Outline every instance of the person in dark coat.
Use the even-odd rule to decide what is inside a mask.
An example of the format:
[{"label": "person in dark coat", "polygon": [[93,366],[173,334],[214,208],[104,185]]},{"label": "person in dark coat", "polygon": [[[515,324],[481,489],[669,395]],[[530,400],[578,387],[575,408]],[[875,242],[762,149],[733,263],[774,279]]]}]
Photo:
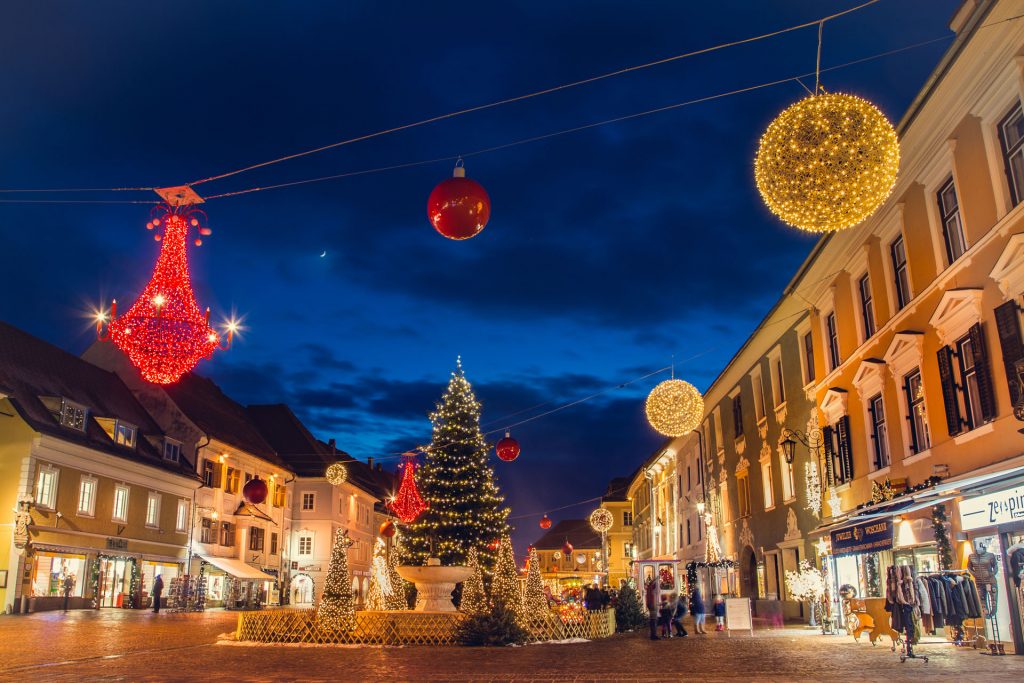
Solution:
[{"label": "person in dark coat", "polygon": [[601,609],[601,594],[595,582],[592,586],[587,587],[584,593],[584,598],[586,609],[590,611],[595,611]]},{"label": "person in dark coat", "polygon": [[683,619],[687,613],[687,601],[684,593],[681,592],[679,595],[675,605],[672,620],[672,624],[675,630],[676,637],[686,637],[688,634],[683,623]]},{"label": "person in dark coat", "polygon": [[608,588],[604,587],[600,592],[600,597],[601,609],[608,609],[612,601],[611,594]]},{"label": "person in dark coat", "polygon": [[648,579],[645,590],[645,605],[648,611],[649,617],[650,640],[660,640],[657,631],[657,627],[660,603],[660,588],[657,581],[652,577]]},{"label": "person in dark coat", "polygon": [[690,610],[693,616],[695,625],[695,632],[699,634],[707,634],[704,626],[706,611],[700,588],[699,587],[694,589],[690,599]]},{"label": "person in dark coat", "polygon": [[723,631],[725,626],[725,619],[726,613],[723,595],[717,594],[713,604],[713,613],[716,619],[716,631]]},{"label": "person in dark coat", "polygon": [[158,574],[155,578],[152,586],[153,608],[153,613],[159,613],[161,602],[162,591],[164,586],[162,576]]}]

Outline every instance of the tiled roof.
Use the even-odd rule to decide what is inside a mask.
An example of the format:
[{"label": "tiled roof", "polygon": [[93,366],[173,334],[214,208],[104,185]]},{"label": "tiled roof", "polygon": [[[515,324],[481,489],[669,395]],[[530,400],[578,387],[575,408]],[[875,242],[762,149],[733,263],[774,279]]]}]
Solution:
[{"label": "tiled roof", "polygon": [[348,460],[352,457],[342,451],[332,452],[330,445],[324,444],[315,438],[286,404],[271,404],[269,405],[249,405],[246,410],[252,422],[282,460],[299,476],[322,477],[330,464],[339,460]]},{"label": "tiled roof", "polygon": [[[0,383],[20,416],[35,430],[121,457],[189,476],[197,477],[187,452],[178,464],[164,460],[159,442],[155,445],[148,439],[161,440],[165,434],[118,376],[10,325],[0,321]],[[43,402],[43,398],[50,398],[55,407],[62,397],[85,406],[89,415],[84,432],[62,426],[57,417]],[[115,444],[95,418],[119,419],[137,427],[136,448],[130,448]]]},{"label": "tiled roof", "polygon": [[243,451],[283,467],[287,467],[253,422],[245,408],[226,395],[213,381],[192,373],[187,373],[177,383],[163,387],[165,391],[183,413],[201,430],[209,436]]},{"label": "tiled roof", "polygon": [[577,519],[561,520],[550,529],[533,544],[539,550],[546,550],[561,549],[567,539],[575,549],[601,549],[601,536],[591,528],[588,520]]}]

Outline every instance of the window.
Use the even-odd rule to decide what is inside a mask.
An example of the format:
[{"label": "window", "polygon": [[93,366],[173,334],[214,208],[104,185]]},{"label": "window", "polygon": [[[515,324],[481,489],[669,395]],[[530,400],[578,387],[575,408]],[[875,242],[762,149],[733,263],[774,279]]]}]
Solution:
[{"label": "window", "polygon": [[732,400],[732,405],[734,425],[734,435],[737,439],[743,436],[743,416],[741,394],[738,392]]},{"label": "window", "polygon": [[311,536],[305,535],[307,536],[300,536],[298,544],[298,555],[312,555],[312,542],[313,540]]},{"label": "window", "polygon": [[689,492],[692,488],[692,469],[690,464],[687,464],[686,472],[687,474],[687,485],[686,490]]},{"label": "window", "polygon": [[227,467],[227,474],[225,478],[225,491],[228,493],[237,494],[240,487],[240,481],[241,473],[237,468]]},{"label": "window", "polygon": [[1024,198],[1024,115],[1019,101],[1000,123],[999,128],[1000,138],[1013,205],[1019,204]]},{"label": "window", "polygon": [[113,434],[113,440],[118,444],[131,448],[135,447],[136,439],[136,435],[137,431],[135,426],[119,420],[115,422]]},{"label": "window", "polygon": [[904,378],[904,389],[909,410],[908,421],[910,425],[911,447],[912,454],[919,453],[930,448],[930,435],[928,430],[923,391],[923,387],[920,370],[916,368]]},{"label": "window", "polygon": [[749,481],[749,477],[747,471],[737,475],[737,488],[739,516],[741,518],[750,516],[751,512]]},{"label": "window", "polygon": [[981,404],[981,397],[978,379],[978,369],[975,354],[974,342],[969,334],[957,342],[957,353],[959,361],[963,407],[963,418],[966,422],[968,431],[983,423]]},{"label": "window", "polygon": [[826,334],[829,354],[830,370],[835,370],[840,364],[840,358],[836,316],[835,312],[830,312],[826,318]]},{"label": "window", "polygon": [[811,332],[807,332],[803,337],[803,356],[805,375],[808,383],[814,382],[815,378],[813,340]]},{"label": "window", "polygon": [[633,526],[633,511],[623,511],[623,526]]},{"label": "window", "polygon": [[764,508],[768,510],[773,508],[775,503],[773,493],[772,470],[772,463],[770,457],[766,457],[761,463],[761,468]]},{"label": "window", "polygon": [[221,546],[233,546],[235,542],[235,525],[224,521],[221,525]]},{"label": "window", "polygon": [[272,532],[270,538],[270,555],[278,555],[278,532]]},{"label": "window", "polygon": [[159,493],[155,492],[149,492],[147,502],[145,523],[147,527],[159,527],[159,521],[161,497]]},{"label": "window", "polygon": [[883,400],[881,395],[877,395],[869,400],[868,405],[871,422],[871,436],[873,441],[874,455],[874,470],[884,469],[889,466],[890,462],[889,450]]},{"label": "window", "polygon": [[202,478],[205,486],[212,488],[214,486],[215,470],[215,463],[208,459],[204,459],[203,466]]},{"label": "window", "polygon": [[263,528],[251,527],[250,530],[248,547],[250,551],[261,551],[264,549],[265,531]]},{"label": "window", "polygon": [[216,526],[212,519],[204,517],[201,521],[201,526],[200,543],[210,544],[213,543],[216,536]]},{"label": "window", "polygon": [[781,355],[774,360],[774,371],[776,390],[776,406],[780,405],[786,401],[786,397],[785,393],[783,368]]},{"label": "window", "polygon": [[177,532],[184,533],[188,531],[189,503],[187,500],[179,499],[177,504],[176,521],[175,528]]},{"label": "window", "polygon": [[686,545],[692,545],[691,532],[691,520],[687,518],[686,523],[686,533],[685,537],[686,541],[685,540]]},{"label": "window", "polygon": [[729,504],[728,485],[727,481],[722,481],[719,487],[720,520],[722,525],[729,523],[731,520],[731,509]]},{"label": "window", "polygon": [[86,428],[87,410],[84,406],[63,398],[61,409],[60,418],[60,424],[69,428],[84,432]]},{"label": "window", "polygon": [[82,476],[80,480],[79,497],[78,502],[77,513],[79,516],[92,517],[95,512],[95,502],[98,482],[95,478],[88,476]]},{"label": "window", "polygon": [[764,388],[761,373],[758,369],[752,376],[752,386],[754,397],[755,418],[759,422],[765,417],[766,409],[766,405],[764,395]]},{"label": "window", "polygon": [[274,488],[274,507],[283,508],[286,502],[286,486],[281,483],[275,483]]},{"label": "window", "polygon": [[894,284],[896,293],[897,305],[897,310],[903,309],[909,302],[911,298],[908,268],[904,241],[901,235],[890,246],[890,252],[894,275]]},{"label": "window", "polygon": [[784,454],[780,454],[780,466],[782,485],[783,498],[784,502],[789,501],[795,498],[796,493],[793,464],[786,462]]},{"label": "window", "polygon": [[182,444],[179,442],[172,439],[165,439],[164,441],[163,456],[165,460],[172,462],[179,462],[181,457]]},{"label": "window", "polygon": [[875,320],[872,305],[872,297],[870,283],[868,274],[864,274],[860,279],[858,283],[858,287],[861,305],[861,315],[863,327],[864,341],[866,341],[876,333]]},{"label": "window", "polygon": [[961,257],[967,249],[959,208],[955,185],[951,176],[938,192],[938,203],[945,242],[948,261],[951,264]]},{"label": "window", "polygon": [[634,555],[634,549],[635,547],[633,543],[627,542],[623,544],[624,554],[622,555],[626,558],[632,558]]},{"label": "window", "polygon": [[54,509],[56,502],[57,486],[59,474],[59,470],[49,465],[41,465],[39,471],[36,484],[35,501],[36,506],[48,509]]},{"label": "window", "polygon": [[315,506],[315,493],[305,492],[302,496],[302,510],[314,510]]},{"label": "window", "polygon": [[850,428],[849,417],[844,415],[834,425],[826,426],[823,430],[823,443],[825,454],[825,463],[827,480],[830,486],[841,485],[853,479],[853,465],[852,450],[850,440]]},{"label": "window", "polygon": [[112,520],[119,522],[126,522],[128,513],[129,495],[130,491],[128,486],[121,484],[115,485],[114,498]]}]

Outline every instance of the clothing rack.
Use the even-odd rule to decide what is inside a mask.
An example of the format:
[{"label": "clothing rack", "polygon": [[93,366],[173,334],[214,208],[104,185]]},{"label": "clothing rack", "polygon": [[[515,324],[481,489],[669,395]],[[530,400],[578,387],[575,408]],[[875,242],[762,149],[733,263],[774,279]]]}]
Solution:
[{"label": "clothing rack", "polygon": [[[892,649],[896,650],[897,645],[901,645],[900,654],[900,662],[904,663],[907,659],[917,659],[927,663],[930,657],[924,655],[919,655],[914,652],[913,643],[916,634],[920,638],[920,633],[916,630],[913,621],[914,611],[919,609],[919,603],[913,604],[892,602],[892,619],[896,616],[898,609],[901,620],[901,628],[896,632],[900,635],[898,641],[894,641]],[[904,566],[890,565],[886,573],[886,581],[887,587],[886,594],[888,600],[889,582],[891,572],[896,574],[897,583],[903,580],[898,577]],[[910,566],[911,590],[917,593],[916,580],[920,577],[914,567]]]},{"label": "clothing rack", "polygon": [[[977,649],[978,636],[985,637],[984,608],[982,617],[964,619],[959,627],[947,625],[943,628],[952,630],[951,644],[957,647],[970,647]],[[967,569],[948,569],[944,570],[918,573],[921,577],[948,575],[964,575],[978,587],[974,577]],[[971,633],[968,638],[968,629]]]}]

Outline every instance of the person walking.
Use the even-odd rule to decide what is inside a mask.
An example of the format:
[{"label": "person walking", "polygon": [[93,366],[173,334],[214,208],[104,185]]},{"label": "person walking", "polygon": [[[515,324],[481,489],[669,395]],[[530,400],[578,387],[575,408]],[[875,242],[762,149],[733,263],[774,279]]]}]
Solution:
[{"label": "person walking", "polygon": [[700,588],[696,587],[693,592],[690,599],[690,610],[694,618],[695,632],[699,634],[705,634],[707,633],[704,627],[705,618],[706,614],[705,609],[705,605],[701,593]]},{"label": "person walking", "polygon": [[155,578],[152,586],[153,608],[153,613],[159,613],[161,604],[161,598],[164,584],[163,581],[162,576],[158,574]]},{"label": "person walking", "polygon": [[725,615],[726,617],[725,603],[722,595],[718,594],[715,597],[715,601],[713,605],[713,612],[716,619],[716,631],[723,631],[725,627]]},{"label": "person walking", "polygon": [[650,577],[647,582],[645,592],[645,605],[649,614],[649,628],[651,640],[661,640],[657,633],[657,626],[659,614],[660,602],[660,587],[654,577]]},{"label": "person walking", "polygon": [[674,609],[672,602],[670,602],[670,596],[663,594],[661,597],[661,601],[659,609],[659,615],[660,637],[665,638],[672,638],[672,621]]},{"label": "person walking", "polygon": [[63,611],[67,612],[69,608],[69,600],[74,589],[75,581],[74,577],[70,574],[67,574],[64,579],[62,585],[64,601],[63,602]]},{"label": "person walking", "polygon": [[683,620],[687,613],[687,601],[684,593],[680,592],[675,604],[671,623],[675,630],[676,637],[686,637],[688,634],[683,623]]}]

